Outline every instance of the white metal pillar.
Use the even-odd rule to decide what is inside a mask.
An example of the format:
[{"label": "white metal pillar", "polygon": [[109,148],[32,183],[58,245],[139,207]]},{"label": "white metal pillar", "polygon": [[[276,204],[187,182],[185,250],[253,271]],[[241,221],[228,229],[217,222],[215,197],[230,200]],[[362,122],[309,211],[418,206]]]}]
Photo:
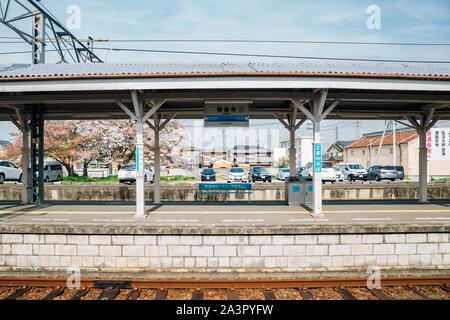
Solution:
[{"label": "white metal pillar", "polygon": [[305,115],[308,118],[313,122],[313,130],[314,134],[313,139],[313,176],[312,180],[313,186],[313,209],[312,216],[322,216],[322,190],[321,167],[321,156],[322,152],[321,148],[320,127],[320,123],[335,107],[339,102],[339,100],[335,100],[324,112],[326,99],[328,93],[328,89],[323,89],[316,92],[311,102],[311,110],[307,109],[304,104],[308,101],[302,101],[298,99],[292,99],[292,103],[300,109]]},{"label": "white metal pillar", "polygon": [[144,160],[145,156],[144,152],[143,133],[143,126],[142,117],[138,117],[136,124],[137,129],[136,150],[136,217],[145,217],[145,181],[144,179],[145,175],[144,168],[145,162]]},{"label": "white metal pillar", "polygon": [[419,122],[414,116],[406,116],[405,118],[410,122],[409,126],[415,128],[419,135],[419,177],[418,200],[419,203],[427,203],[427,185],[428,179],[427,160],[427,156],[426,135],[427,131],[431,129],[438,120],[438,116],[434,116],[434,112],[435,108],[432,107],[424,114],[419,118]]},{"label": "white metal pillar", "polygon": [[313,167],[313,207],[314,209],[313,216],[322,216],[322,189],[321,166],[321,158],[322,154],[321,149],[320,124],[320,120],[318,121],[313,121],[313,146],[312,144],[313,152],[312,150],[313,157],[312,161]]},{"label": "white metal pillar", "polygon": [[[131,91],[132,100],[134,109],[134,113],[125,105],[119,101],[117,103],[130,117],[132,119],[136,121],[137,136],[136,137],[136,213],[135,218],[141,218],[146,216],[145,209],[145,166],[144,141],[143,132],[143,125],[147,120],[150,117],[161,107],[165,100],[157,101],[158,102],[152,101],[146,103],[141,95],[136,91]],[[146,113],[144,103],[150,105],[150,109]]]}]

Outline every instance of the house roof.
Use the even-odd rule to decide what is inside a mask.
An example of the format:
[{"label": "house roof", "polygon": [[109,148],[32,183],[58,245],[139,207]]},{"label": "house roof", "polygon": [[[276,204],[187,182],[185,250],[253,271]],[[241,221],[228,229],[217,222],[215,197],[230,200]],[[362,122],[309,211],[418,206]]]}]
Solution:
[{"label": "house roof", "polygon": [[228,63],[154,64],[112,63],[78,64],[40,64],[36,65],[26,64],[12,64],[0,65],[0,80],[61,79],[88,78],[134,78],[157,77],[202,76],[226,76],[247,75],[294,76],[353,77],[374,78],[397,78],[450,80],[450,63],[427,63],[394,61],[390,62],[370,61],[353,61],[310,59],[300,59],[296,62],[288,63],[283,62],[279,63]]},{"label": "house roof", "polygon": [[[382,137],[382,135],[376,135],[378,136],[363,137],[344,147],[344,149],[348,149],[366,147],[370,145],[375,147],[379,145]],[[396,143],[399,144],[404,143],[408,143],[418,138],[419,134],[415,131],[407,131],[405,132],[397,132],[395,136],[396,138]],[[394,135],[390,134],[384,137],[382,145],[393,145],[393,141]]]},{"label": "house roof", "polygon": [[353,140],[351,141],[337,141],[330,146],[327,151],[329,152],[329,151],[333,146],[341,152],[343,151],[343,148],[353,142]]},{"label": "house roof", "polygon": [[12,145],[12,143],[8,141],[4,140],[0,140],[0,146]]}]

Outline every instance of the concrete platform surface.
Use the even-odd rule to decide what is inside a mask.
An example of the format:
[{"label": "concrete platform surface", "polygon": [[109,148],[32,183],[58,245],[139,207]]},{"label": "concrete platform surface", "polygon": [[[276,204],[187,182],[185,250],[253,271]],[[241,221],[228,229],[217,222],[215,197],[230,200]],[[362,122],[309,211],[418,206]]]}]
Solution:
[{"label": "concrete platform surface", "polygon": [[255,203],[251,205],[239,203],[214,203],[202,205],[187,203],[171,203],[159,205],[147,205],[147,218],[135,218],[135,205],[115,204],[52,203],[40,206],[24,206],[14,203],[0,203],[0,232],[22,232],[26,233],[41,232],[64,233],[143,234],[251,234],[332,233],[420,232],[450,232],[450,201],[437,201],[427,204],[418,204],[412,201],[353,201],[343,202],[337,201],[323,204],[323,217],[312,217],[308,207],[290,206],[282,203],[268,202]]}]

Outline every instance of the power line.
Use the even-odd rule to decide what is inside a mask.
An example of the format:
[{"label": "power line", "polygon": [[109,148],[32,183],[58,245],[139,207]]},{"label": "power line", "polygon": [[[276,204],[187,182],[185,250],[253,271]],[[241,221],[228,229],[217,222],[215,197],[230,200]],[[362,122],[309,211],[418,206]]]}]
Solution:
[{"label": "power line", "polygon": [[[88,39],[78,39],[81,41],[106,42],[120,42],[124,43],[141,42],[186,42],[209,43],[277,43],[300,44],[319,44],[342,45],[382,45],[405,46],[450,46],[450,43],[429,43],[407,42],[370,42],[348,41],[324,41],[302,40],[267,40],[245,39],[96,39],[92,40]],[[1,39],[21,39],[20,37],[16,37],[0,36]]]},{"label": "power line", "polygon": [[[138,49],[132,48],[110,48],[98,47],[93,50],[102,50],[115,51],[132,52],[155,53],[182,54],[205,55],[228,56],[254,57],[265,58],[301,59],[308,60],[324,60],[347,61],[379,62],[426,63],[438,63],[445,64],[450,63],[450,61],[442,61],[420,60],[405,60],[383,59],[375,59],[353,58],[326,57],[304,56],[262,54],[256,54],[224,52],[189,51],[169,50]],[[0,55],[31,53],[28,51],[15,51],[13,52],[0,52]],[[58,50],[45,50],[48,52],[56,51]]]}]

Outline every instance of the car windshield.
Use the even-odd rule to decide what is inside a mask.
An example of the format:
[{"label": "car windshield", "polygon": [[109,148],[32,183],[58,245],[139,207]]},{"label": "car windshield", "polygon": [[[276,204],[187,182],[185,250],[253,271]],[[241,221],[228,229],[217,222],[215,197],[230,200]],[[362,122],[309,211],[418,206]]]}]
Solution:
[{"label": "car windshield", "polygon": [[322,162],[322,168],[328,169],[326,168],[332,168],[332,163],[330,162]]},{"label": "car windshield", "polygon": [[125,170],[129,171],[131,170],[135,170],[136,168],[136,164],[127,164],[123,166],[122,169]]},{"label": "car windshield", "polygon": [[232,168],[231,167],[230,172],[235,173],[244,172],[244,169],[240,168]]},{"label": "car windshield", "polygon": [[347,166],[351,169],[363,169],[362,165],[358,164],[350,164]]},{"label": "car windshield", "polygon": [[209,174],[207,175],[214,174],[214,170],[212,169],[204,169],[203,172],[203,174]]},{"label": "car windshield", "polygon": [[386,170],[395,170],[395,167],[393,166],[383,166],[382,168]]},{"label": "car windshield", "polygon": [[281,169],[281,172],[289,172],[289,169]]},{"label": "car windshield", "polygon": [[404,168],[401,166],[395,166],[395,170],[402,171],[404,171]]},{"label": "car windshield", "polygon": [[264,167],[254,167],[253,170],[256,173],[268,173],[268,169]]}]

